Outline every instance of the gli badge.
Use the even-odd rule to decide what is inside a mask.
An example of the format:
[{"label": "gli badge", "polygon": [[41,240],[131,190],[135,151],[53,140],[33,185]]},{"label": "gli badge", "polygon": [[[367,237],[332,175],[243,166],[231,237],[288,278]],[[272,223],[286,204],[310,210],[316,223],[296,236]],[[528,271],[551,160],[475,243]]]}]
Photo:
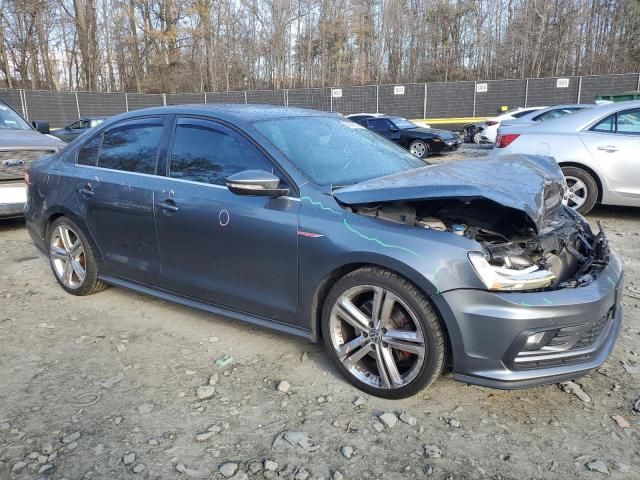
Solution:
[{"label": "gli badge", "polygon": [[23,160],[15,159],[8,159],[3,161],[2,162],[2,166],[5,167],[18,167],[23,166],[25,162]]}]

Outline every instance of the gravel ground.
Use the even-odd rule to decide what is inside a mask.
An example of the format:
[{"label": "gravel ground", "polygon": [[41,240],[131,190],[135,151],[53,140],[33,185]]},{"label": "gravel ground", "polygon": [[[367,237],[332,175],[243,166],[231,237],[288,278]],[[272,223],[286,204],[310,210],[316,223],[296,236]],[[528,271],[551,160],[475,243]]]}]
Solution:
[{"label": "gravel ground", "polygon": [[[391,401],[365,396],[342,380],[318,345],[114,288],[89,297],[70,297],[56,284],[46,259],[37,253],[20,221],[0,221],[0,478],[204,478],[361,479],[365,478],[508,479],[640,479],[640,415],[632,407],[640,396],[640,263],[638,257],[640,209],[598,208],[588,219],[604,221],[614,248],[622,255],[626,265],[625,318],[621,336],[613,354],[603,367],[580,379],[567,392],[555,385],[517,391],[498,391],[456,383],[448,375],[412,399]],[[226,355],[233,357],[228,366],[215,364]]]}]

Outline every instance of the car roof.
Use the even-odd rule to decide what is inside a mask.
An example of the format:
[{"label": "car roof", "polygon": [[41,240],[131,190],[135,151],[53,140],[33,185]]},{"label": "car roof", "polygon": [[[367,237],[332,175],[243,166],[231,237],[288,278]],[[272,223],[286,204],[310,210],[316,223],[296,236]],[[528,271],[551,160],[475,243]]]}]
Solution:
[{"label": "car roof", "polygon": [[[600,105],[595,105],[590,108],[586,108],[577,112],[546,121],[539,124],[526,127],[532,132],[541,133],[547,131],[555,133],[562,132],[569,133],[581,130],[596,120],[603,118],[615,112],[632,108],[640,108],[640,100],[630,100],[628,101],[616,102]],[[512,129],[520,128],[516,125],[505,127],[505,133],[508,128],[510,133]]]},{"label": "car roof", "polygon": [[377,118],[391,118],[390,116],[386,114],[376,113],[356,113],[358,114],[353,114],[347,115],[346,119],[347,118]]},{"label": "car roof", "polygon": [[107,118],[109,118],[109,116],[103,115],[84,115],[80,116],[79,120],[103,120]]},{"label": "car roof", "polygon": [[176,114],[180,115],[207,116],[239,126],[250,127],[250,123],[268,120],[301,117],[345,117],[335,112],[324,112],[316,110],[268,105],[224,104],[186,104],[157,107],[135,110],[110,117],[101,124],[100,128],[107,128],[115,123],[125,120],[142,116]]},{"label": "car roof", "polygon": [[550,106],[534,110],[514,120],[527,120],[550,111],[569,108],[579,108],[585,109],[590,108],[596,106],[595,104],[565,104],[559,105]]},{"label": "car roof", "polygon": [[337,116],[337,112],[324,112],[316,110],[291,107],[255,104],[186,104],[161,107],[156,107],[148,109],[135,111],[138,115],[142,112],[182,113],[212,115],[220,119],[235,120],[250,122],[282,118],[316,116]]}]

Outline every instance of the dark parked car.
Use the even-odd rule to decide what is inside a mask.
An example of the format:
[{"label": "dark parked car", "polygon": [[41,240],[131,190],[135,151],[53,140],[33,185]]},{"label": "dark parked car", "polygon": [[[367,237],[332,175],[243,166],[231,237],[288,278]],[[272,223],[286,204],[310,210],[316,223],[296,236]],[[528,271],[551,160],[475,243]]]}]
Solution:
[{"label": "dark parked car", "polygon": [[376,114],[353,114],[346,117],[351,120],[398,144],[409,151],[418,158],[423,158],[431,154],[440,154],[457,150],[463,142],[458,134],[450,131],[421,127],[403,118]]},{"label": "dark parked car", "polygon": [[482,143],[482,132],[484,129],[484,124],[477,123],[475,124],[467,124],[462,127],[461,133],[464,142],[478,144]]},{"label": "dark parked car", "polygon": [[66,142],[70,142],[87,131],[100,125],[107,117],[101,116],[85,116],[65,126],[64,128],[52,131],[51,134]]},{"label": "dark parked car", "polygon": [[449,359],[456,380],[499,388],[518,388],[572,379],[604,363],[620,329],[622,266],[616,255],[610,252],[603,232],[594,232],[578,214],[562,205],[563,174],[550,157],[518,156],[463,161],[429,166],[392,143],[336,114],[278,107],[192,105],[140,110],[115,117],[56,155],[33,163],[28,173],[27,228],[36,246],[47,255],[56,278],[64,290],[77,296],[95,293],[110,284],[325,343],[329,356],[351,383],[372,394],[395,399],[412,395],[438,378]]},{"label": "dark parked car", "polygon": [[7,104],[0,100],[0,218],[22,217],[26,198],[26,188],[24,182],[24,176],[26,169],[33,160],[58,151],[64,143],[48,135],[49,129],[48,122],[35,122],[32,126]]}]

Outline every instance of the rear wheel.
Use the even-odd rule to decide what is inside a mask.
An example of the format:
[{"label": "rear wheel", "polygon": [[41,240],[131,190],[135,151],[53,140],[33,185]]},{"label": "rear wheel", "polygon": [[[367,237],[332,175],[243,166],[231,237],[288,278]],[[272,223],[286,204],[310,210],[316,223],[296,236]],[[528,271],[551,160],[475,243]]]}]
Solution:
[{"label": "rear wheel", "polygon": [[429,153],[429,148],[427,143],[421,140],[415,140],[410,143],[409,150],[413,155],[419,158],[425,158]]},{"label": "rear wheel", "polygon": [[592,209],[596,202],[598,197],[598,186],[592,175],[583,169],[576,167],[561,167],[566,180],[568,188],[563,199],[563,203],[581,214],[586,214]]},{"label": "rear wheel", "polygon": [[81,296],[98,292],[105,289],[108,285],[98,279],[98,268],[96,259],[90,244],[78,225],[67,217],[60,217],[49,227],[47,242],[51,267],[57,280],[64,290],[72,294]]},{"label": "rear wheel", "polygon": [[440,374],[443,368],[445,349],[443,332],[436,314],[424,295],[412,284],[394,273],[375,267],[365,267],[350,273],[338,281],[328,294],[323,307],[322,324],[324,341],[330,357],[344,376],[359,389],[376,396],[394,399],[405,398],[414,394],[432,383]]}]

